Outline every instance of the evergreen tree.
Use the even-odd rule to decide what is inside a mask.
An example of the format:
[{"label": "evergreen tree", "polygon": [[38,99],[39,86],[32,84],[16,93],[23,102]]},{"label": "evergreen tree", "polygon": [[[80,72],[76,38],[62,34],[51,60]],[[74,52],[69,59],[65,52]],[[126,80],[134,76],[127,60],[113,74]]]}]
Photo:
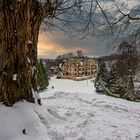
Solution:
[{"label": "evergreen tree", "polygon": [[128,92],[124,83],[121,78],[120,79],[118,73],[117,69],[118,69],[116,64],[117,63],[113,64],[109,73],[109,77],[107,85],[108,85],[108,89],[106,90],[106,94],[112,96],[119,98],[130,99],[127,95],[128,95]]},{"label": "evergreen tree", "polygon": [[99,64],[99,68],[96,79],[95,80],[95,87],[97,92],[104,92],[107,86],[108,81],[109,77],[108,71],[106,67],[106,65],[104,61],[101,61]]},{"label": "evergreen tree", "polygon": [[117,73],[116,64],[113,64],[111,67],[109,74],[109,77],[107,83],[108,89],[110,87],[117,82],[118,78]]},{"label": "evergreen tree", "polygon": [[108,95],[113,96],[119,98],[124,98],[124,96],[125,96],[127,92],[125,87],[123,83],[119,81],[115,82],[117,83],[111,84],[111,86],[109,88],[108,93],[107,91]]},{"label": "evergreen tree", "polygon": [[37,65],[37,72],[38,70],[37,75],[37,79],[38,91],[40,92],[47,88],[48,84],[48,76],[43,64],[42,60],[40,59],[39,63]]}]

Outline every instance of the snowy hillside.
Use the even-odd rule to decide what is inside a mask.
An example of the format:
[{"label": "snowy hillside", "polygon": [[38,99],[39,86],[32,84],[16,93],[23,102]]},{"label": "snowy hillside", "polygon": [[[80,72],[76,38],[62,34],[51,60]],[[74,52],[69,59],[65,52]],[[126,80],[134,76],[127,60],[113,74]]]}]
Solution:
[{"label": "snowy hillside", "polygon": [[[17,103],[11,108],[0,105],[0,140],[140,140],[140,103],[137,103],[115,98],[103,95],[96,94],[93,84],[90,80],[86,80],[80,82],[69,80],[56,79],[52,77],[50,83],[48,90],[42,93],[41,94],[43,105],[41,106],[36,105],[25,102]],[[54,89],[51,87],[54,86]]]}]

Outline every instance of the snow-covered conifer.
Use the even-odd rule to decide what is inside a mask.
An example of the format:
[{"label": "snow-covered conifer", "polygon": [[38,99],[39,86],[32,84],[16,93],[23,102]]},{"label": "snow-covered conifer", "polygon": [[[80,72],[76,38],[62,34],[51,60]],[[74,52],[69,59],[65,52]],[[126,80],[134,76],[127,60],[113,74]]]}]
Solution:
[{"label": "snow-covered conifer", "polygon": [[42,60],[40,60],[37,65],[37,82],[38,90],[39,92],[47,88],[48,84],[48,76],[43,64]]},{"label": "snow-covered conifer", "polygon": [[106,88],[108,82],[109,76],[108,71],[106,65],[104,61],[101,61],[99,64],[99,68],[96,79],[95,80],[95,87],[97,92],[104,92]]}]

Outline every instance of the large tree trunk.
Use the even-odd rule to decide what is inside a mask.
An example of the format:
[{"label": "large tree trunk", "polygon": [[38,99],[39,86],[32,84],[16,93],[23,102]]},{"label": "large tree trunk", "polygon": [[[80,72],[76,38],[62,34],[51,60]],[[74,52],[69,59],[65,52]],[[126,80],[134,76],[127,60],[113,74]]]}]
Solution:
[{"label": "large tree trunk", "polygon": [[37,45],[39,30],[40,25],[43,18],[43,9],[42,9],[40,4],[35,0],[0,0],[0,101],[9,106],[20,100],[24,99],[30,102],[34,102],[33,91],[37,91],[36,84],[36,75]]}]

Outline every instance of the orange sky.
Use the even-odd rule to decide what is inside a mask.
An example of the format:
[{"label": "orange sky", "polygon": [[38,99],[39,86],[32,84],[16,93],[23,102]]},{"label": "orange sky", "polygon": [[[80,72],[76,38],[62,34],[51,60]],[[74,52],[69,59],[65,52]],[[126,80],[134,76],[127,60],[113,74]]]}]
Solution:
[{"label": "orange sky", "polygon": [[[78,49],[79,49],[81,48],[76,47],[78,48],[69,48],[65,46],[61,46],[57,43],[54,41],[53,35],[50,34],[48,35],[42,32],[41,31],[39,35],[38,46],[38,54],[39,58],[54,58],[59,55],[69,52],[74,52]],[[88,52],[87,51],[86,47],[85,49],[82,49],[84,52]],[[58,37],[60,37],[59,35]]]}]

